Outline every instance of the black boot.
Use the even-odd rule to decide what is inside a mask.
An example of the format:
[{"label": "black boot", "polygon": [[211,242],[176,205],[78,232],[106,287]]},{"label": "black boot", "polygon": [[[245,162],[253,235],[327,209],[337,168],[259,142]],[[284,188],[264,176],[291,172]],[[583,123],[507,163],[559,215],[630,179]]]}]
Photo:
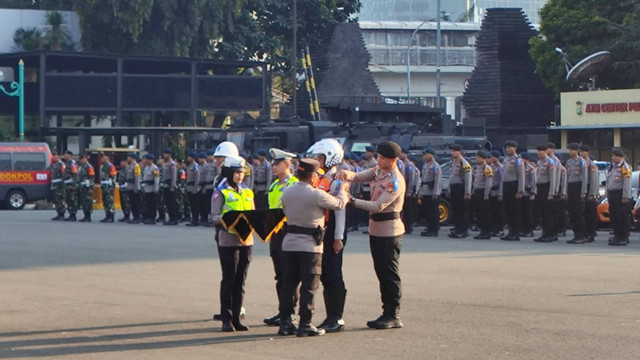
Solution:
[{"label": "black boot", "polygon": [[223,321],[222,327],[221,330],[223,332],[234,332],[236,331],[232,324],[231,325],[231,321]]},{"label": "black boot", "polygon": [[345,326],[345,322],[342,318],[343,314],[346,297],[346,290],[329,290],[329,296],[328,306],[326,299],[325,302],[327,309],[327,319],[318,328],[324,329],[328,333],[333,333],[343,331]]},{"label": "black boot", "polygon": [[232,324],[236,331],[249,331],[249,327],[243,324],[242,323],[240,319],[240,314],[238,311],[237,315],[235,312],[233,316]]},{"label": "black boot", "polygon": [[70,214],[66,219],[65,217],[64,221],[77,221],[76,216],[75,214]]},{"label": "black boot", "polygon": [[389,311],[385,310],[382,316],[375,320],[367,322],[367,327],[375,329],[386,329],[401,328],[403,325],[399,318],[398,309],[390,310]]},{"label": "black boot", "polygon": [[91,213],[84,213],[84,217],[79,221],[81,222],[91,222]]},{"label": "black boot", "polygon": [[293,335],[297,333],[297,329],[296,327],[291,320],[291,317],[285,317],[284,319],[280,321],[280,326],[277,334],[282,336],[286,336]]},{"label": "black boot", "polygon": [[58,213],[56,217],[55,217],[50,220],[56,221],[60,221],[64,220],[64,216],[65,215]]},{"label": "black boot", "polygon": [[130,218],[130,215],[129,214],[125,214],[122,218],[117,221],[120,222],[128,222]]},{"label": "black boot", "polygon": [[312,324],[309,324],[305,325],[300,325],[298,329],[297,328],[296,336],[299,337],[316,336],[320,336],[325,334],[325,330],[323,329],[319,329],[312,325]]},{"label": "black boot", "polygon": [[263,321],[266,325],[273,326],[279,326],[280,324],[280,318],[279,314],[277,314],[274,316],[269,318],[265,318]]}]

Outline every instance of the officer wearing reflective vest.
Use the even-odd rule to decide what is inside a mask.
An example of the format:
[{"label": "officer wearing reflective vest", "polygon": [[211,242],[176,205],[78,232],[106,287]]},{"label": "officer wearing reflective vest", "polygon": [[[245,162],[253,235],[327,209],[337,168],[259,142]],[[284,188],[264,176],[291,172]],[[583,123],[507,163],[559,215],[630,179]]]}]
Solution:
[{"label": "officer wearing reflective vest", "polygon": [[[347,238],[346,225],[346,209],[327,210],[325,225],[327,227],[323,241],[322,272],[321,280],[324,289],[323,294],[327,317],[318,327],[329,333],[343,331],[345,323],[342,319],[347,292],[342,274],[343,250]],[[337,173],[337,165],[342,163],[344,156],[342,145],[336,139],[324,139],[317,142],[307,150],[307,155],[319,161],[321,168],[325,173],[320,179],[318,189],[325,191],[335,197],[343,186],[342,180],[334,180],[333,176]],[[343,185],[348,188],[348,183]]]},{"label": "officer wearing reflective vest", "polygon": [[245,170],[245,160],[235,156],[226,156],[220,174],[222,179],[213,194],[211,201],[211,218],[216,230],[216,240],[222,271],[222,280],[220,286],[220,317],[223,323],[222,332],[249,331],[248,327],[241,323],[241,312],[243,304],[245,282],[251,258],[253,243],[253,234],[244,241],[234,232],[229,230],[222,220],[223,216],[230,211],[246,211],[255,209],[253,191],[242,184]]},{"label": "officer wearing reflective vest", "polygon": [[[269,151],[272,159],[271,167],[273,174],[276,178],[269,187],[268,194],[268,199],[269,209],[282,209],[282,204],[281,197],[285,189],[298,182],[298,178],[293,175],[290,168],[292,158],[296,158],[296,154],[283,151],[272,147]],[[270,250],[270,255],[274,266],[277,294],[280,304],[280,296],[283,282],[282,265],[282,242],[285,233],[284,228],[272,236],[269,244]],[[272,317],[263,319],[265,324],[273,326],[280,326],[280,316],[278,314]],[[298,300],[295,294],[294,303]],[[295,315],[292,312],[291,316]]]},{"label": "officer wearing reflective vest", "polygon": [[141,219],[141,200],[139,191],[142,171],[139,165],[136,161],[137,157],[135,153],[128,153],[127,157],[128,167],[127,165],[126,176],[127,190],[128,196],[131,206],[132,219],[126,222],[130,224],[138,224]]},{"label": "officer wearing reflective vest", "polygon": [[102,164],[100,168],[100,180],[102,199],[103,206],[105,213],[105,218],[99,221],[105,223],[113,223],[115,210],[114,205],[114,200],[115,180],[117,173],[115,166],[110,161],[108,154],[102,154]]}]

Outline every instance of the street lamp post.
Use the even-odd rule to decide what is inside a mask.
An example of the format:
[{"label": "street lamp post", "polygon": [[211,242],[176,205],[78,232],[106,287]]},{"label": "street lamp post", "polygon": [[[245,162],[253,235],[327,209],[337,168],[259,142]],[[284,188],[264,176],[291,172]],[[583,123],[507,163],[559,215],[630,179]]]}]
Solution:
[{"label": "street lamp post", "polygon": [[410,58],[410,54],[411,46],[416,35],[418,30],[429,20],[425,18],[425,20],[421,22],[413,32],[411,35],[407,48],[407,99],[409,102],[411,95],[411,85]]},{"label": "street lamp post", "polygon": [[6,90],[1,84],[0,89],[5,95],[12,97],[18,97],[19,103],[19,140],[22,141],[24,140],[24,64],[23,60],[20,59],[18,69],[18,82],[13,81],[9,84],[11,91]]}]

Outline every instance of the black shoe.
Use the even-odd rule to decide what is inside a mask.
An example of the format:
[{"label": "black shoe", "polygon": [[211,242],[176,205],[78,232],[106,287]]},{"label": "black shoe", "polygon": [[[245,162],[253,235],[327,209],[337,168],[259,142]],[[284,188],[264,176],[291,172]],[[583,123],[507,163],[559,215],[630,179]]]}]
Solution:
[{"label": "black shoe", "polygon": [[277,334],[281,336],[287,336],[294,335],[296,334],[298,330],[295,325],[291,322],[290,321],[286,321],[281,323],[278,331]]},{"label": "black shoe", "polygon": [[531,231],[529,232],[522,232],[518,235],[521,237],[525,238],[529,238],[534,237],[534,233]]},{"label": "black shoe", "polygon": [[367,230],[363,231],[362,230],[362,234],[369,234],[369,231]]},{"label": "black shoe", "polygon": [[566,237],[567,235],[566,236],[566,231],[562,231],[558,233],[557,236],[558,237]]},{"label": "black shoe", "polygon": [[378,319],[371,321],[367,322],[367,327],[375,329],[384,329],[401,328],[403,325],[398,317],[394,317],[385,315],[381,315]]},{"label": "black shoe", "polygon": [[491,237],[490,235],[485,233],[486,234],[481,233],[480,234],[474,237],[474,239],[479,240],[487,240],[491,239]]},{"label": "black shoe", "polygon": [[584,239],[580,238],[574,238],[572,239],[567,241],[568,244],[584,244],[586,241]]},{"label": "black shoe", "polygon": [[452,238],[463,239],[467,237],[468,235],[468,233],[466,232],[456,232],[458,233],[454,233],[448,234],[448,237]]},{"label": "black shoe", "polygon": [[493,237],[502,237],[504,235],[503,232],[499,231],[494,231],[489,234]]},{"label": "black shoe", "polygon": [[63,221],[64,219],[64,215],[60,214],[56,215],[58,216],[52,218],[51,220],[54,221]]},{"label": "black shoe", "polygon": [[197,222],[189,222],[191,223],[187,223],[186,226],[195,227],[199,226],[199,223]]},{"label": "black shoe", "polygon": [[79,222],[90,222],[92,221],[90,216],[86,216],[82,218]]},{"label": "black shoe", "polygon": [[630,243],[625,239],[621,239],[615,238],[611,241],[609,241],[608,245],[613,246],[625,246]]},{"label": "black shoe", "polygon": [[205,223],[200,223],[201,226],[206,227],[211,227],[215,226],[210,222],[207,222]]},{"label": "black shoe", "polygon": [[301,326],[297,329],[296,336],[299,337],[316,336],[320,336],[325,334],[325,330],[321,329],[318,329],[314,326],[310,324]]},{"label": "black shoe", "polygon": [[230,321],[224,321],[222,325],[221,331],[224,332],[235,332],[236,330]]},{"label": "black shoe", "polygon": [[250,329],[249,327],[243,324],[242,324],[240,320],[239,320],[231,322],[233,327],[234,327],[236,331],[249,331]]},{"label": "black shoe", "polygon": [[163,225],[168,225],[172,226],[174,225],[178,225],[178,223],[174,220],[169,220],[171,221],[164,222]]},{"label": "black shoe", "polygon": [[220,321],[222,320],[221,315],[222,314],[217,313],[213,315],[212,318],[214,320]]},{"label": "black shoe", "polygon": [[147,219],[149,220],[145,220],[143,223],[143,224],[148,225],[156,225],[156,224],[155,220],[153,220]]},{"label": "black shoe", "polygon": [[66,218],[64,218],[64,221],[77,221],[75,214],[72,214],[70,215]]},{"label": "black shoe", "polygon": [[520,241],[520,239],[518,235],[510,234],[505,236],[504,236],[500,238],[501,240],[506,241]]},{"label": "black shoe", "polygon": [[322,324],[317,327],[320,329],[324,329],[326,333],[334,333],[338,332],[343,331],[345,327],[345,323],[343,319],[332,318],[328,318],[324,320]]},{"label": "black shoe", "polygon": [[280,318],[279,314],[269,318],[265,318],[263,321],[266,325],[271,326],[280,326]]},{"label": "black shoe", "polygon": [[118,222],[128,222],[130,220],[129,216],[124,216],[124,217],[118,220]]},{"label": "black shoe", "polygon": [[542,236],[539,238],[534,239],[534,243],[535,242],[549,243],[554,241],[553,238],[551,238],[546,236]]},{"label": "black shoe", "polygon": [[127,223],[130,224],[138,224],[140,223],[139,219],[130,219],[132,220],[128,220]]},{"label": "black shoe", "polygon": [[433,232],[425,230],[426,231],[422,231],[420,235],[424,237],[437,237],[438,235],[438,233],[437,232]]},{"label": "black shoe", "polygon": [[584,239],[585,244],[586,243],[590,243],[595,241],[595,236],[589,236]]},{"label": "black shoe", "polygon": [[107,223],[110,222],[110,218],[111,217],[107,216],[106,217],[99,221],[99,222],[103,223]]}]

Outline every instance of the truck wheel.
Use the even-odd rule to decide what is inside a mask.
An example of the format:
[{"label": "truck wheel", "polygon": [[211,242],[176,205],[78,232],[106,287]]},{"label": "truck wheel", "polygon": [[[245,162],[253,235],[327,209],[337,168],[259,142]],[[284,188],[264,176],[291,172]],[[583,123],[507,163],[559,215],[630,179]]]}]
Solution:
[{"label": "truck wheel", "polygon": [[5,204],[7,209],[14,210],[19,210],[23,209],[26,204],[27,199],[23,191],[15,189],[8,192],[6,196]]},{"label": "truck wheel", "polygon": [[440,199],[440,201],[438,205],[440,226],[444,226],[448,225],[451,221],[452,217],[452,211],[450,203],[446,200],[444,199]]}]

